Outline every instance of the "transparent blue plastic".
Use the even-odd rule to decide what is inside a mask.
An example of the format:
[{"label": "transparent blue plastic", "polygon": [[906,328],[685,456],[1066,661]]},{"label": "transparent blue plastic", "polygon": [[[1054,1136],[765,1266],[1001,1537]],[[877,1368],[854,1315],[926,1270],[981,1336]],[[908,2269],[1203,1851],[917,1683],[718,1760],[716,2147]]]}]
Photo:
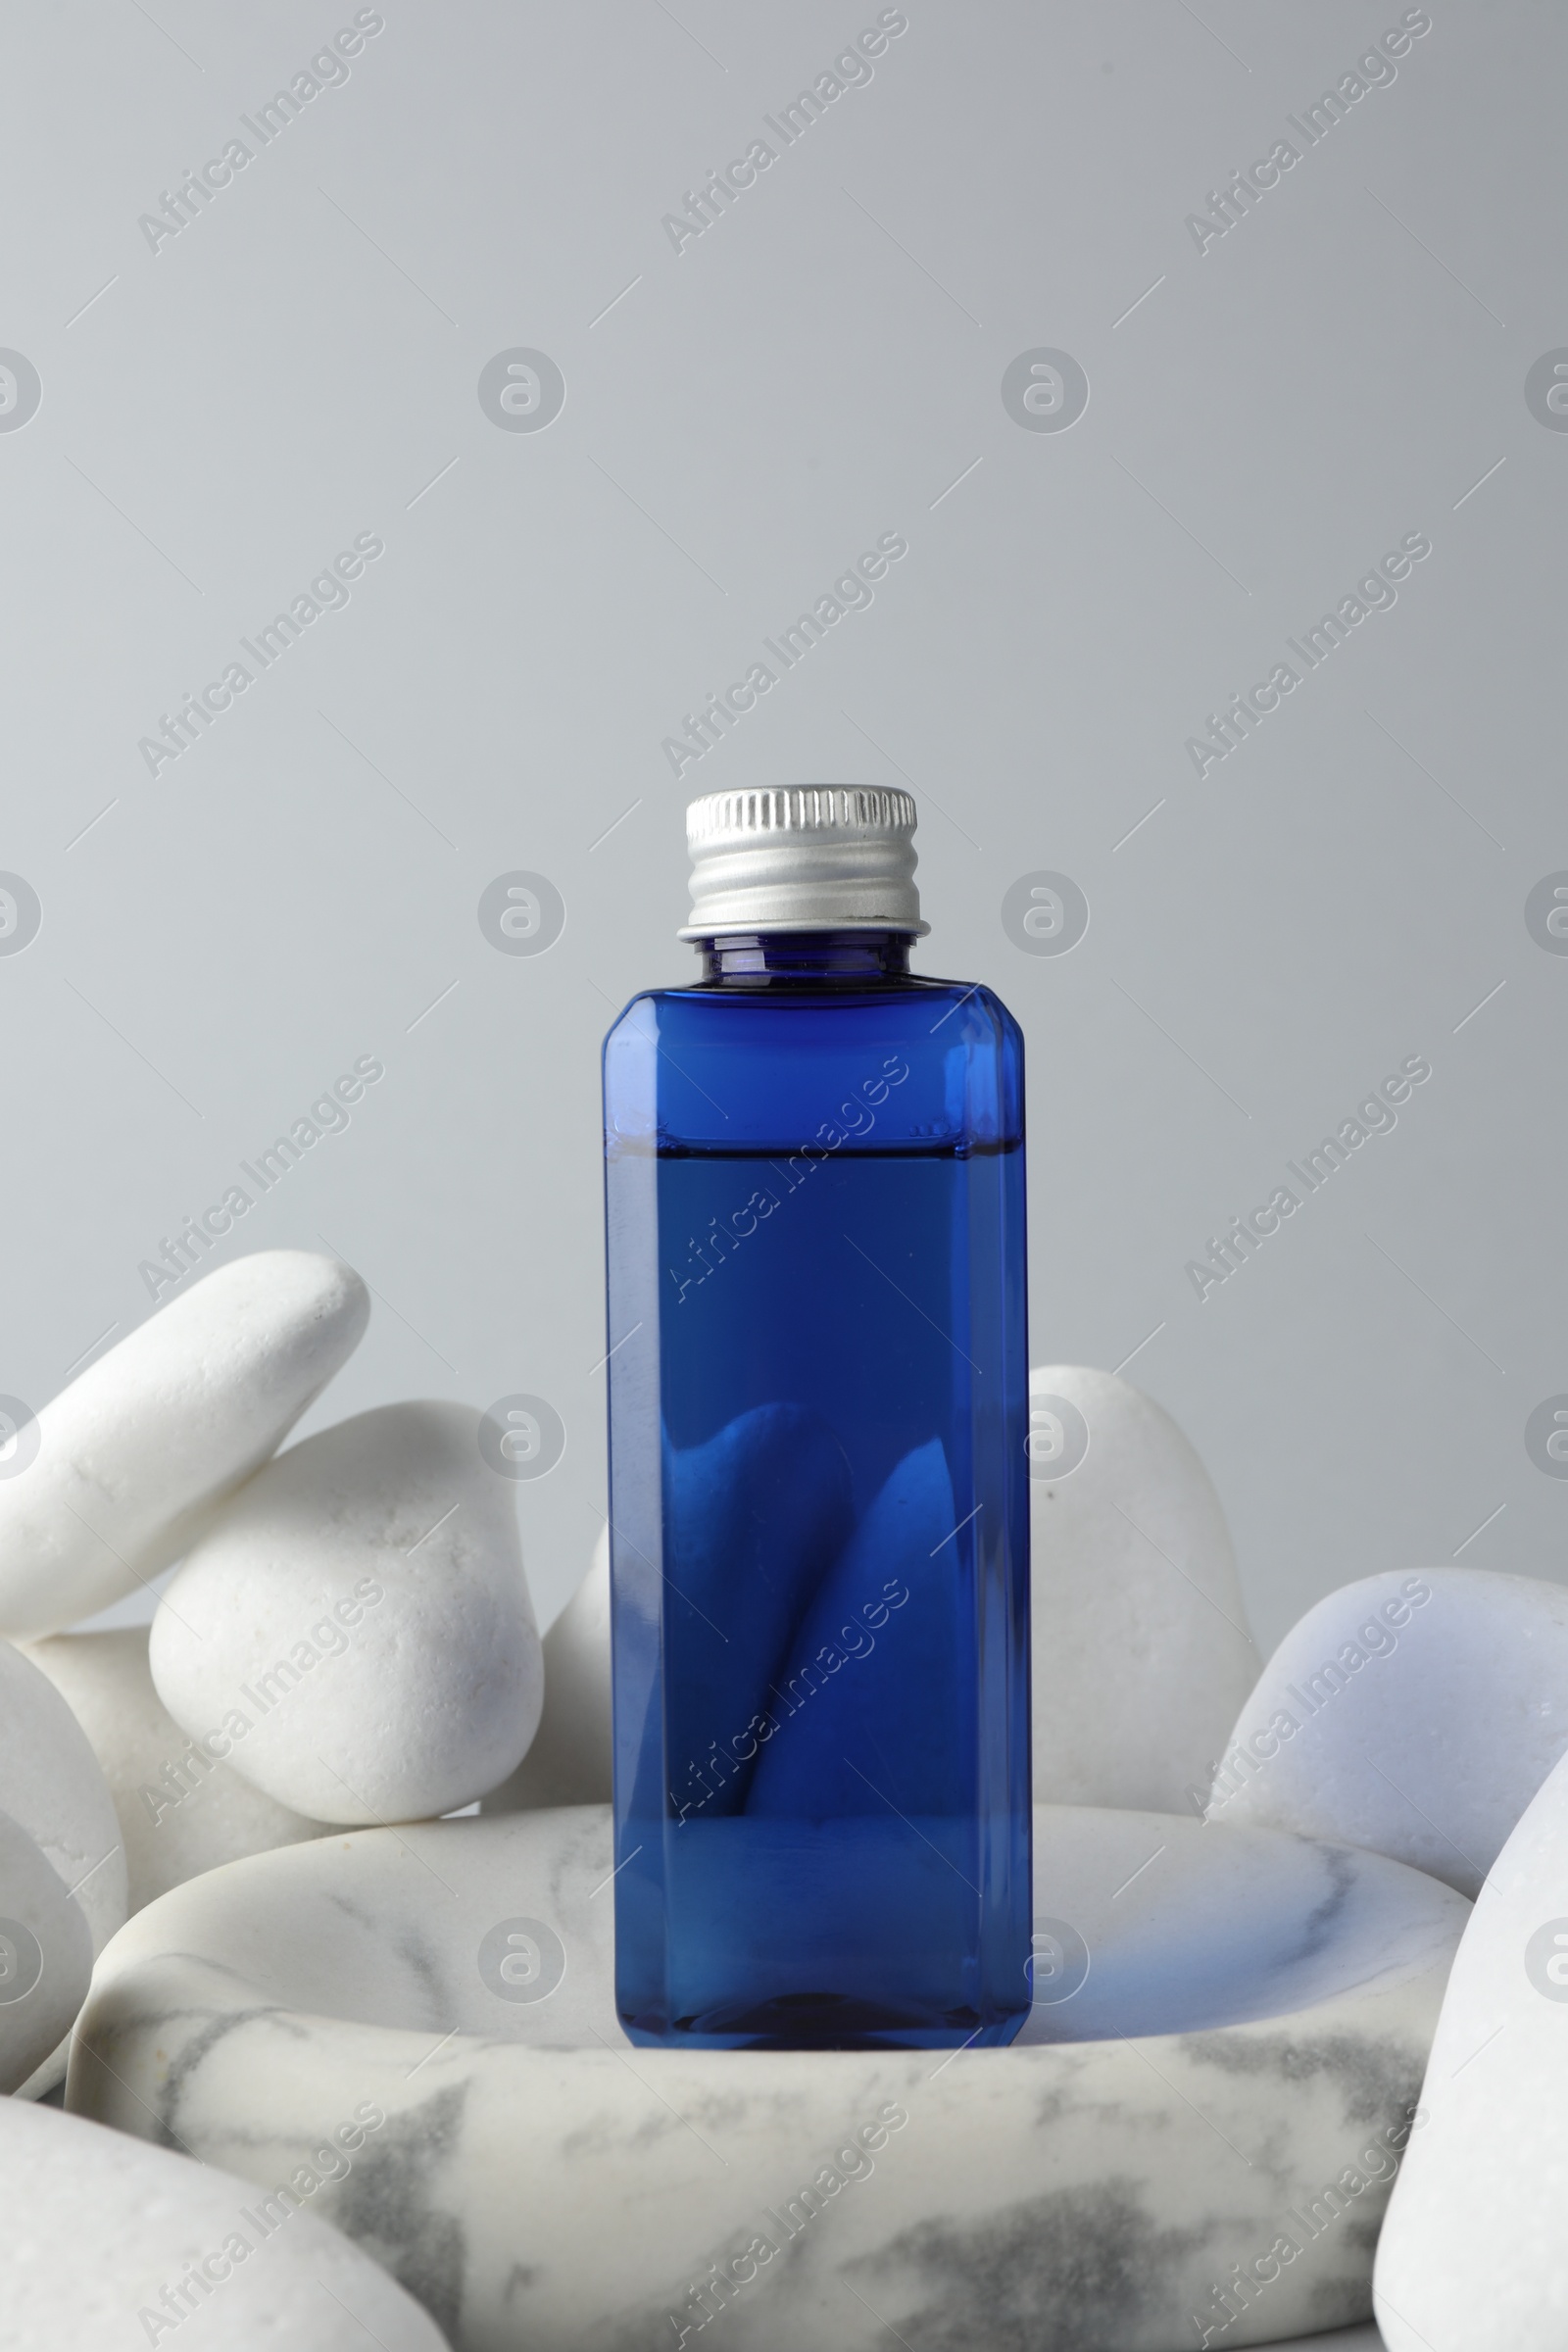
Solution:
[{"label": "transparent blue plastic", "polygon": [[1008,2041],[1028,2012],[1031,1881],[1028,1664],[1027,1361],[1021,1034],[986,988],[910,976],[901,935],[823,934],[710,942],[698,985],[638,996],[612,1029],[605,1050],[614,1694],[616,1973],[620,2020],[634,2042],[714,2047],[942,2046]]}]

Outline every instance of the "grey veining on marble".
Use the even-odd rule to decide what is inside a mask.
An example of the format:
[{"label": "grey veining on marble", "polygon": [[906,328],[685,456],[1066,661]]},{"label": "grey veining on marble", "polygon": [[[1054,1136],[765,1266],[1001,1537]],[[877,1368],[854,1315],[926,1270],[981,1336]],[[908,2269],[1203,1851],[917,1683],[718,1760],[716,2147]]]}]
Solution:
[{"label": "grey veining on marble", "polygon": [[72,2067],[70,2105],[271,2186],[360,2100],[375,2100],[389,2119],[350,2177],[313,2201],[423,2301],[462,2352],[637,2352],[703,2341],[750,2352],[869,2352],[894,2330],[915,2352],[1162,2352],[1271,2341],[1366,2317],[1373,2246],[1467,1903],[1439,1883],[1379,1856],[1173,1816],[1042,1807],[1037,1817],[1037,2003],[1018,2044],[990,2052],[688,2053],[632,2049],[618,2034],[612,1999],[609,1809],[584,1807],[347,1835],[240,1861],[174,1890],[129,1922],[101,1960]]}]

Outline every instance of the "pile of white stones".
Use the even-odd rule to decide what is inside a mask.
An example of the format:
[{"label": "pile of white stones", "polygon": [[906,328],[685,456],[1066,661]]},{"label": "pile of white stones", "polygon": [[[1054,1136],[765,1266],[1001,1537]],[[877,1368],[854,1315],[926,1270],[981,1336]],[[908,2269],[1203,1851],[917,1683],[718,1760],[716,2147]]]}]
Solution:
[{"label": "pile of white stones", "polygon": [[[366,1288],[351,1268],[322,1255],[279,1250],[238,1259],[205,1279],[94,1363],[11,1442],[0,1489],[0,2089],[34,2099],[60,2082],[96,1954],[128,1915],[200,1872],[342,1826],[431,1818],[464,1806],[506,1777],[528,1748],[540,1716],[544,1671],[510,1487],[483,1462],[477,1411],[452,1402],[402,1403],[360,1414],[276,1455],[279,1445],[360,1342],[369,1314]],[[89,2180],[105,2216],[93,2266],[110,2270],[118,2230],[198,2230],[201,2180],[172,2201],[163,2173],[178,2166],[136,2147],[64,2119],[0,2106],[0,2178],[42,2216],[51,2181],[74,2204]],[[324,2287],[346,2265],[366,2275],[353,2307],[390,2347],[440,2342],[430,2323],[362,2256],[313,2224],[270,2290],[227,2298],[228,2342],[247,2343],[275,2328],[302,2345],[365,2340]],[[29,2268],[0,2262],[0,2339],[96,2344],[79,2266]],[[178,1563],[150,1628],[69,1632]],[[103,2295],[104,2343],[122,2341],[122,2300]],[[302,2317],[292,2272],[326,2265]]]},{"label": "pile of white stones", "polygon": [[[584,1583],[541,1646],[523,1572],[512,1487],[485,1463],[477,1412],[452,1402],[386,1405],[276,1450],[360,1340],[369,1311],[363,1283],[335,1259],[275,1250],[220,1269],[89,1367],[0,1458],[0,2190],[12,2244],[0,2263],[0,2341],[97,2348],[126,2341],[126,2274],[224,2261],[219,2220],[255,2191],[207,2166],[32,2103],[60,2082],[96,1955],[130,1914],[202,1873],[348,1826],[426,1823],[481,1798],[486,1814],[597,1803],[610,1795],[609,1565],[603,1540]],[[1568,2166],[1568,1595],[1549,1583],[1459,1568],[1395,1570],[1344,1588],[1310,1609],[1260,1671],[1220,1506],[1197,1454],[1160,1408],[1110,1374],[1057,1366],[1032,1381],[1035,1798],[1044,1803],[1199,1816],[1371,1850],[1475,1898],[1378,2257],[1379,2322],[1397,2352],[1561,2352],[1568,2276],[1553,2198]],[[356,2246],[308,2217],[253,2261],[228,2253],[221,2342],[424,2348],[443,2340],[427,2316]],[[149,1630],[71,1631],[176,1564]],[[1243,2278],[1214,2341],[1268,2340]]]}]

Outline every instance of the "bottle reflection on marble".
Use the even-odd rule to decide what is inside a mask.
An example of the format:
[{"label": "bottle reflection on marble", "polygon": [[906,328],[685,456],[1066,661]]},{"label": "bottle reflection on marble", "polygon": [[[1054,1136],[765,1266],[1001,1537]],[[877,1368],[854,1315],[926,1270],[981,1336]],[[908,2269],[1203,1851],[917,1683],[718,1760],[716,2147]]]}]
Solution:
[{"label": "bottle reflection on marble", "polygon": [[606,1047],[614,1652],[617,1989],[622,2025],[635,2041],[695,2046],[944,2046],[1010,2040],[1029,2006],[1027,1401],[1020,1048],[1015,1024],[988,991],[910,977],[904,943],[859,939],[850,954],[795,937],[777,971],[763,942],[744,989],[712,969],[705,985],[635,999]]}]

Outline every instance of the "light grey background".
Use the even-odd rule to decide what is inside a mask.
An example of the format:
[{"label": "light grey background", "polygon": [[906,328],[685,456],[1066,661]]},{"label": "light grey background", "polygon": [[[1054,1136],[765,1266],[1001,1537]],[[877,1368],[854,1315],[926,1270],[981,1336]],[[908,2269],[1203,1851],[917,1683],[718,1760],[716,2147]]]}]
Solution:
[{"label": "light grey background", "polygon": [[[1526,1455],[1527,1415],[1568,1384],[1560,1227],[1567,963],[1526,933],[1527,891],[1568,860],[1558,707],[1568,442],[1526,409],[1526,369],[1568,338],[1562,166],[1568,18],[1544,0],[1432,0],[1430,32],[1233,229],[1200,252],[1185,220],[1402,17],[1399,5],[908,0],[906,32],[710,229],[676,253],[662,220],[879,15],[850,0],[384,7],[384,31],[178,235],[151,250],[137,221],[354,17],[352,6],[89,0],[10,17],[3,89],[4,343],[40,371],[42,407],[0,444],[7,730],[0,860],[40,894],[41,932],[1,966],[7,1245],[0,1266],[0,1388],[36,1404],[152,1307],[139,1266],[362,1054],[387,1074],[237,1228],[225,1250],[330,1241],[377,1293],[369,1337],[305,1427],[406,1395],[549,1397],[568,1430],[561,1467],[517,1492],[540,1614],[553,1615],[587,1562],[604,1491],[598,1041],[633,989],[685,977],[682,806],[693,791],[804,778],[907,782],[918,796],[927,967],[998,985],[1029,1036],[1034,1358],[1122,1365],[1189,1430],[1219,1484],[1264,1643],[1334,1584],[1396,1564],[1464,1562],[1562,1578],[1568,1489]],[[1200,1301],[1184,1267],[1408,1054],[1433,1077],[1250,1264]],[[1199,779],[1185,742],[1411,531],[1434,552],[1249,741]],[[888,530],[909,554],[725,739],[676,780],[662,742]],[[198,742],[151,777],[137,744],[363,531],[386,553]],[[539,957],[496,954],[475,919],[484,885],[514,867],[545,872],[565,900],[564,935]],[[1001,928],[1003,894],[1036,868],[1071,874],[1092,908],[1087,937],[1064,957],[1025,956]],[[565,375],[565,408],[544,432],[500,431],[475,392],[484,363],[516,345],[548,352]],[[1072,353],[1092,393],[1070,431],[1023,431],[1002,405],[1004,368],[1036,346]]]}]

